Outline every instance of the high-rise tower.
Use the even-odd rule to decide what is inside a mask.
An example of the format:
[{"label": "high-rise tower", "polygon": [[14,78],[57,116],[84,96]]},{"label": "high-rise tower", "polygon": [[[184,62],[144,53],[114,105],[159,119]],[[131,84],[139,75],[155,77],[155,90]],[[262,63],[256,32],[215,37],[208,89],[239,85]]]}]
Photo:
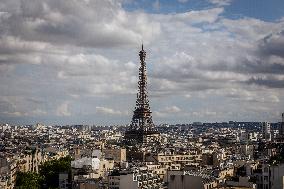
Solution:
[{"label": "high-rise tower", "polygon": [[262,129],[262,135],[264,140],[267,141],[271,141],[271,124],[267,122],[263,122],[261,123]]},{"label": "high-rise tower", "polygon": [[282,113],[282,121],[278,123],[279,125],[278,126],[279,134],[276,140],[277,142],[284,143],[284,113]]},{"label": "high-rise tower", "polygon": [[279,134],[283,139],[284,137],[284,113],[282,113],[282,122],[280,123]]},{"label": "high-rise tower", "polygon": [[149,104],[147,88],[147,83],[146,64],[145,60],[146,56],[146,53],[143,48],[143,44],[142,43],[142,48],[140,52],[139,51],[140,63],[139,73],[138,90],[136,104],[130,127],[128,129],[125,134],[125,139],[129,142],[141,143],[145,143],[150,142],[156,140],[159,135],[159,133],[154,129],[154,125],[152,119],[151,112]]}]

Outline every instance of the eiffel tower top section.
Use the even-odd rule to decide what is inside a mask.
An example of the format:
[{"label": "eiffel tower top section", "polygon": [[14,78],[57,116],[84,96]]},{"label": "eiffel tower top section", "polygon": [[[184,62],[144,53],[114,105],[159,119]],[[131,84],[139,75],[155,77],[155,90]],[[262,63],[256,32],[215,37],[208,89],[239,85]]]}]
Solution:
[{"label": "eiffel tower top section", "polygon": [[133,130],[146,131],[151,131],[154,129],[154,125],[152,119],[151,112],[149,104],[147,88],[147,83],[146,64],[145,60],[146,56],[146,53],[143,48],[143,44],[142,43],[142,48],[140,52],[139,51],[140,63],[139,73],[138,90],[136,104],[129,131],[130,130],[135,131]]}]

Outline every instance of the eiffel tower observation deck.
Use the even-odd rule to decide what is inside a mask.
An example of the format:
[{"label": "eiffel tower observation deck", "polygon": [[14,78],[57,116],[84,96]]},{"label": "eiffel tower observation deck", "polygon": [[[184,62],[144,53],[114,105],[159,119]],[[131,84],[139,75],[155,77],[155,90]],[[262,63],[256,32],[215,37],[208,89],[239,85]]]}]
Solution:
[{"label": "eiffel tower observation deck", "polygon": [[143,48],[143,44],[142,43],[142,48],[140,52],[139,51],[140,63],[139,73],[138,90],[136,104],[136,105],[130,126],[126,132],[125,133],[125,137],[126,141],[133,143],[147,143],[155,141],[159,138],[159,133],[155,130],[153,122],[148,98],[147,85],[146,62],[145,63],[146,53]]}]

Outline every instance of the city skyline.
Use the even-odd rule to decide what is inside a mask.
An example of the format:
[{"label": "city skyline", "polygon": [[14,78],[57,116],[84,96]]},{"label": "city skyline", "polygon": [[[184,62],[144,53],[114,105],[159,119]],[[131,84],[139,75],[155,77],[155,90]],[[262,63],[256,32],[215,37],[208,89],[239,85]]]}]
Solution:
[{"label": "city skyline", "polygon": [[135,102],[137,90],[139,59],[138,54],[142,41],[147,54],[148,91],[154,123],[182,123],[198,121],[206,122],[225,121],[266,121],[277,122],[281,120],[284,102],[284,3],[279,0],[268,1],[218,0],[138,1],[126,0],[114,1],[110,0],[102,1],[60,1],[56,0],[40,1],[9,1],[0,2],[0,121],[4,123],[31,124],[38,122],[49,124],[130,124]]}]

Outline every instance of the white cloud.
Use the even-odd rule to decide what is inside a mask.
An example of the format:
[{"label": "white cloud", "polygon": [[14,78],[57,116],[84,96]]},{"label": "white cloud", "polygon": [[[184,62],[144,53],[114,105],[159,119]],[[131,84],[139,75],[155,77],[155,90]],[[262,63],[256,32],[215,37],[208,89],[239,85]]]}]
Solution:
[{"label": "white cloud", "polygon": [[[63,64],[59,65],[61,69],[58,69],[57,77],[63,81],[71,84],[67,86],[70,95],[95,95],[118,94],[118,93],[125,94],[132,94],[136,92],[137,77],[135,76],[137,73],[137,65],[131,62],[127,62],[125,63],[114,60],[109,59],[101,55],[96,55],[82,54],[76,55],[77,54],[73,55],[60,57]],[[88,84],[86,85],[79,85],[83,82]]]},{"label": "white cloud", "polygon": [[[8,103],[2,103],[0,107],[0,117],[3,112],[23,118],[31,115],[50,116],[56,106],[56,114],[72,118],[71,113],[91,112],[95,111],[99,114],[118,115],[127,115],[126,110],[132,110],[137,89],[138,71],[139,62],[137,53],[140,49],[140,43],[143,39],[147,55],[147,61],[149,80],[149,94],[153,101],[156,116],[176,113],[184,118],[197,116],[192,111],[205,117],[216,117],[224,119],[228,116],[236,116],[239,109],[244,109],[244,114],[250,115],[248,106],[260,107],[264,106],[271,111],[282,111],[280,105],[283,100],[284,60],[282,50],[284,21],[270,22],[245,17],[237,19],[224,18],[224,7],[232,1],[224,0],[210,0],[218,7],[180,13],[158,14],[145,13],[141,10],[128,12],[122,8],[121,1],[74,1],[68,2],[61,0],[39,1],[30,2],[12,0],[8,2],[1,2],[1,11],[7,12],[0,15],[0,89],[0,96],[9,96]],[[92,106],[98,102],[105,101],[105,107],[99,106],[94,110]],[[251,114],[252,117],[259,118],[263,109],[258,108],[259,114]],[[164,101],[180,106],[164,106]],[[222,108],[215,110],[217,103],[221,104]],[[122,107],[118,110],[106,107]],[[34,99],[30,102],[26,100],[30,97]],[[72,104],[72,112],[68,105]],[[219,116],[221,111],[225,117]],[[224,102],[230,105],[223,106]],[[233,114],[224,114],[229,111]],[[271,118],[272,114],[266,117]]]},{"label": "white cloud", "polygon": [[102,114],[115,115],[127,115],[127,112],[117,111],[119,110],[113,110],[115,109],[105,107],[97,106],[96,109],[96,113]]},{"label": "white cloud", "polygon": [[152,29],[152,35],[155,35],[159,33],[159,25],[155,24],[142,14],[138,13],[126,13],[121,7],[121,2],[109,0],[103,1],[79,1],[71,0],[72,2],[67,3],[61,0],[57,1],[52,0],[47,2],[41,1],[35,1],[32,3],[28,1],[13,1],[16,8],[9,7],[4,2],[2,5],[3,9],[8,9],[10,16],[3,18],[3,28],[8,28],[9,32],[16,36],[21,36],[22,39],[29,41],[44,41],[63,45],[70,44],[79,46],[104,47],[110,47],[124,45],[131,45],[136,44],[142,40],[142,35],[146,42],[150,39],[146,32]]},{"label": "white cloud", "polygon": [[172,106],[170,107],[166,107],[164,110],[164,112],[169,113],[177,113],[181,111],[182,110],[178,107],[176,106]]},{"label": "white cloud", "polygon": [[69,109],[69,103],[70,102],[66,101],[64,102],[57,107],[56,111],[56,115],[59,116],[71,116],[71,113]]},{"label": "white cloud", "polygon": [[40,116],[48,114],[47,113],[47,112],[38,108],[39,109],[36,109],[32,111],[31,111],[29,115],[32,116]]},{"label": "white cloud", "polygon": [[240,41],[246,41],[255,42],[264,38],[273,33],[277,33],[283,29],[284,23],[284,22],[282,22],[276,23],[263,21],[258,19],[245,17],[240,19],[235,20],[231,19],[222,19],[221,21],[222,25],[224,25],[230,33],[234,34],[235,37]]},{"label": "white cloud", "polygon": [[26,115],[21,112],[17,111],[14,112],[1,112],[4,114],[8,116],[17,117],[21,117]]},{"label": "white cloud", "polygon": [[209,0],[210,3],[220,6],[226,6],[231,4],[232,2],[232,0]]},{"label": "white cloud", "polygon": [[[210,110],[206,109],[204,110],[203,110],[196,112],[197,111],[188,113],[191,114],[195,115],[195,116],[203,119],[207,117],[208,118],[212,118],[210,119],[214,118],[216,119],[218,115],[216,114],[219,114],[215,111]],[[224,115],[223,111],[222,114]]]},{"label": "white cloud", "polygon": [[158,117],[163,117],[168,116],[174,114],[180,113],[182,110],[178,107],[174,105],[173,106],[169,106],[162,109],[158,111],[155,111],[153,112],[155,116],[156,115]]},{"label": "white cloud", "polygon": [[[220,7],[216,8],[213,8],[204,10],[196,11],[195,10],[187,12],[164,15],[151,15],[155,21],[156,21],[161,24],[161,26],[165,29],[173,29],[176,31],[175,25],[176,26],[188,28],[192,27],[189,25],[184,25],[180,23],[188,24],[205,23],[213,23],[217,20],[219,16],[224,10],[224,8]],[[167,25],[170,23],[172,25]]]},{"label": "white cloud", "polygon": [[192,95],[188,94],[183,95],[187,98],[191,98],[191,96]]}]

